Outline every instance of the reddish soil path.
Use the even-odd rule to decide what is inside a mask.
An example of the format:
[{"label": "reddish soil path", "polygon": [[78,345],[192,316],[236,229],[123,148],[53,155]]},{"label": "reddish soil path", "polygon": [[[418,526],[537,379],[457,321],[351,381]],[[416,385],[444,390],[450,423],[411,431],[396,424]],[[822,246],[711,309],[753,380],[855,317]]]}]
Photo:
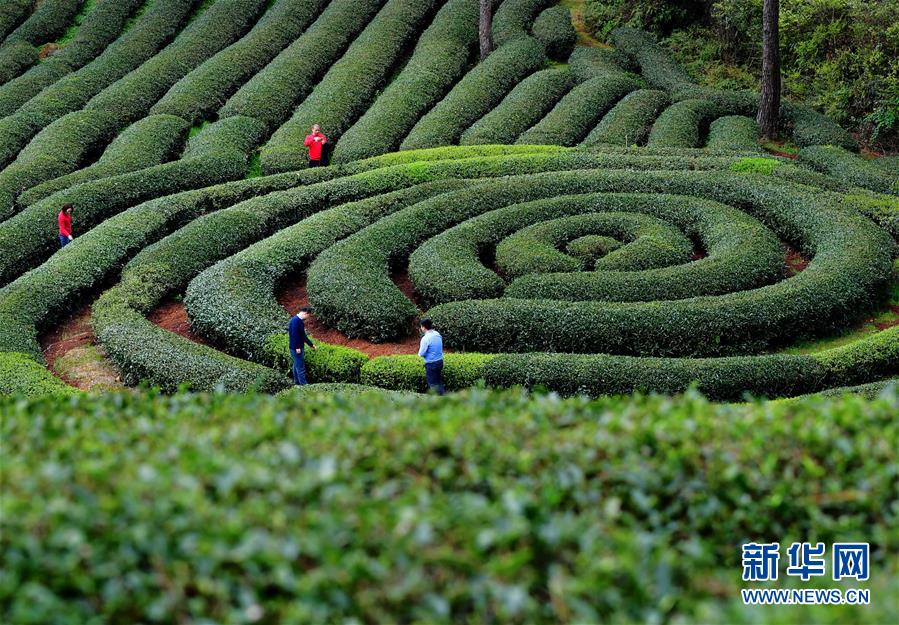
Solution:
[{"label": "reddish soil path", "polygon": [[792,247],[785,244],[785,274],[787,278],[792,277],[803,271],[807,266],[809,262],[809,259],[803,256],[799,251]]},{"label": "reddish soil path", "polygon": [[[419,346],[418,327],[410,327],[408,336],[399,342],[375,343],[357,338],[350,338],[337,330],[327,327],[313,316],[306,324],[307,330],[316,339],[329,344],[345,346],[362,352],[371,357],[406,354],[416,354]],[[277,302],[290,314],[294,314],[302,307],[309,305],[305,280],[305,276],[299,276],[282,284],[276,294]],[[404,294],[416,303],[417,297],[414,291],[414,286],[405,271],[391,275],[391,278]]]},{"label": "reddish soil path", "polygon": [[211,344],[200,336],[192,332],[186,310],[182,301],[174,299],[165,300],[159,307],[152,311],[148,318],[151,322],[160,327],[191,341],[208,346]]},{"label": "reddish soil path", "polygon": [[104,351],[96,342],[96,338],[90,325],[91,307],[88,305],[77,311],[53,329],[41,336],[39,340],[44,357],[51,372],[68,384],[85,391],[99,391],[122,390],[124,386],[118,373],[108,360]]}]

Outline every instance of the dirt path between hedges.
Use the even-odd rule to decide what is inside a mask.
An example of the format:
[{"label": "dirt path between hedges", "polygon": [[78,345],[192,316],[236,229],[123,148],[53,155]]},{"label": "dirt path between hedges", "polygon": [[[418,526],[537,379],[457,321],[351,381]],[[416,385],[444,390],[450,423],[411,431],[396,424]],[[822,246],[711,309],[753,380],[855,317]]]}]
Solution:
[{"label": "dirt path between hedges", "polygon": [[[307,331],[316,340],[335,345],[340,345],[358,350],[373,358],[380,356],[408,354],[417,354],[419,343],[418,327],[410,327],[408,336],[400,341],[383,343],[374,343],[360,338],[350,338],[337,330],[327,327],[314,316],[306,324]],[[309,305],[306,287],[305,276],[300,276],[281,285],[276,294],[276,299],[288,314],[294,314],[302,307]],[[405,272],[391,274],[391,279],[410,300],[418,304],[413,284]]]},{"label": "dirt path between hedges", "polygon": [[200,336],[194,333],[191,329],[188,316],[182,300],[168,299],[152,311],[148,317],[151,322],[158,326],[193,342],[210,347],[210,343]]},{"label": "dirt path between hedges", "polygon": [[91,307],[88,305],[81,308],[53,329],[40,337],[39,341],[49,370],[66,383],[81,390],[103,392],[122,390],[126,389],[116,369],[108,359],[104,350],[97,343],[96,338],[90,325]]}]

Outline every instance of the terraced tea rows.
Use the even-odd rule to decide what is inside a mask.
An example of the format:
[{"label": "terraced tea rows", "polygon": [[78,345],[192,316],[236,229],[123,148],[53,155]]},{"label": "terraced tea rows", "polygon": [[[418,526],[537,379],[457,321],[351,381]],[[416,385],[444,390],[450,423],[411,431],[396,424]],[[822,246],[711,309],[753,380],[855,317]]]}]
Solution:
[{"label": "terraced tea rows", "polygon": [[[59,25],[29,36],[28,22],[43,23],[56,5],[48,0],[30,17],[15,13],[0,57],[47,43],[71,25],[68,42],[40,64],[20,63],[0,89],[0,391],[69,392],[44,366],[40,337],[68,315],[90,303],[95,337],[128,383],[178,388],[279,391],[288,387],[284,299],[309,301],[334,344],[308,356],[314,381],[357,382],[404,390],[421,390],[420,363],[408,351],[417,317],[431,315],[451,349],[445,373],[451,389],[475,384],[544,386],[564,393],[677,392],[694,381],[713,398],[792,395],[888,379],[899,371],[899,331],[895,326],[844,345],[808,354],[779,353],[793,342],[839,333],[887,304],[893,286],[899,218],[896,162],[863,160],[846,131],[811,109],[788,104],[782,121],[801,151],[795,163],[765,154],[757,142],[754,94],[717,91],[695,85],[645,33],[616,30],[613,49],[576,47],[565,13],[544,0],[506,0],[498,5],[493,28],[497,49],[482,63],[472,64],[477,35],[477,1],[395,0],[155,0],[127,3],[84,2],[76,12],[52,13]],[[304,136],[312,122],[321,123],[333,147],[332,166],[305,170]],[[149,320],[156,308],[182,296],[194,337],[176,335]],[[55,240],[55,216],[65,201],[76,205],[76,240],[60,251]],[[787,247],[809,262],[796,276],[783,273]]]}]

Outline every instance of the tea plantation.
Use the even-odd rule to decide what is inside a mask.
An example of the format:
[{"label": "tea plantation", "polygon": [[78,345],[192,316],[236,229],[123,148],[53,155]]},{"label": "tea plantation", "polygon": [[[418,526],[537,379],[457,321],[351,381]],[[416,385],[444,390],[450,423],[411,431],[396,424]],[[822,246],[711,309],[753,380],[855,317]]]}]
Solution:
[{"label": "tea plantation", "polygon": [[[494,0],[493,53],[479,60],[477,0],[3,0],[0,4],[0,391],[3,509],[0,621],[15,623],[754,621],[737,602],[740,540],[871,540],[883,598],[896,594],[896,381],[899,377],[899,161],[863,154],[848,131],[815,110],[785,100],[781,112],[782,146],[761,145],[755,118],[759,94],[699,86],[648,33],[617,28],[608,47],[577,33],[568,0]],[[299,303],[311,305],[323,340],[306,356],[311,388],[293,392],[285,328]],[[415,332],[422,317],[431,317],[447,346],[444,375],[453,398],[428,398]],[[899,609],[882,602],[867,612],[768,610],[766,620],[821,618],[896,622]],[[314,123],[327,135],[326,167],[309,167],[304,139]],[[60,249],[56,217],[72,203],[74,240]],[[711,404],[717,402],[778,399],[771,404]]]}]

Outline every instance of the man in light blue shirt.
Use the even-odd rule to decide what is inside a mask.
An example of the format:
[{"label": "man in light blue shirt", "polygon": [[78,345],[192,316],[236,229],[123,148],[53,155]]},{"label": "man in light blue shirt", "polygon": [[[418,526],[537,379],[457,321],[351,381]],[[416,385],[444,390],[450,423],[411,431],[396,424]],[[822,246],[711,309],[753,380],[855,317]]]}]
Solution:
[{"label": "man in light blue shirt", "polygon": [[424,359],[426,380],[430,390],[440,395],[446,394],[442,376],[443,364],[443,345],[442,336],[434,329],[431,319],[426,318],[421,321],[421,330],[423,334],[418,355]]}]

